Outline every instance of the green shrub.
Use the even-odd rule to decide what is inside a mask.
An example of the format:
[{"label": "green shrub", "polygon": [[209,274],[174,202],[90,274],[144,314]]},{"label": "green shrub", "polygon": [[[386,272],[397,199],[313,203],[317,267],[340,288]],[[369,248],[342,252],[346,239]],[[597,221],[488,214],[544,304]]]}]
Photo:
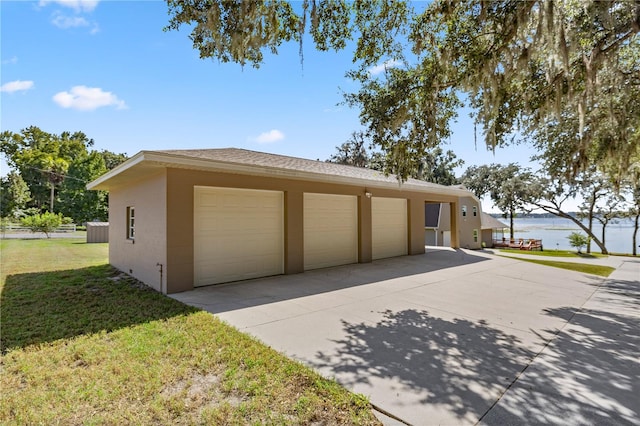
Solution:
[{"label": "green shrub", "polygon": [[56,214],[49,212],[45,212],[43,213],[25,217],[21,219],[21,224],[30,229],[31,232],[42,232],[46,234],[47,238],[50,238],[50,233],[60,226],[65,218],[63,218],[62,214]]},{"label": "green shrub", "polygon": [[576,248],[579,254],[580,252],[581,254],[581,249],[588,244],[589,240],[590,239],[586,236],[580,233],[576,232],[572,232],[567,238],[568,239],[571,246]]}]

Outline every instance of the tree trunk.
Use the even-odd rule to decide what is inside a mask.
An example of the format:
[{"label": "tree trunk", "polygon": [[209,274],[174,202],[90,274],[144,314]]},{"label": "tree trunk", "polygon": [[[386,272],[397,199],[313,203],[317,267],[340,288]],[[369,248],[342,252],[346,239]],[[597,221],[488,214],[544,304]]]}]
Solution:
[{"label": "tree trunk", "polygon": [[51,182],[50,187],[51,185],[50,192],[50,212],[53,213],[54,203],[54,194],[55,188],[53,184]]},{"label": "tree trunk", "polygon": [[[593,224],[593,216],[594,216],[593,212],[597,199],[597,195],[594,191],[591,194],[587,218],[588,220],[588,234],[592,236]],[[588,238],[587,242],[586,251],[587,255],[591,253],[591,238]]]},{"label": "tree trunk", "polygon": [[[588,220],[588,224],[589,234],[592,234],[593,226],[593,212],[591,209],[589,212]],[[591,253],[591,238],[588,238],[587,243],[587,248],[586,253],[589,254]],[[604,246],[604,241],[603,244]]]},{"label": "tree trunk", "polygon": [[632,252],[633,256],[637,256],[637,235],[640,223],[640,210],[637,215],[636,213],[635,219],[635,223],[633,235],[633,241]]},{"label": "tree trunk", "polygon": [[580,220],[556,208],[550,207],[549,206],[535,203],[531,203],[541,209],[547,212],[555,215],[561,217],[566,218],[572,221],[580,227],[598,246],[603,254],[608,254],[607,250],[603,243],[594,235],[592,231],[585,226]]},{"label": "tree trunk", "polygon": [[602,226],[602,238],[601,240],[602,244],[606,246],[606,243],[605,238],[606,240],[605,230],[608,223],[608,219],[607,221],[601,222]]},{"label": "tree trunk", "polygon": [[514,214],[513,209],[510,209],[509,216],[510,214],[510,239],[513,240],[514,238]]}]

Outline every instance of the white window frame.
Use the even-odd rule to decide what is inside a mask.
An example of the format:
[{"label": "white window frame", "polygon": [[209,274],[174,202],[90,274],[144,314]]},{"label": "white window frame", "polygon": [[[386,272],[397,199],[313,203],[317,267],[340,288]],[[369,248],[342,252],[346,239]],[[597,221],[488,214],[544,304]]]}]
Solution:
[{"label": "white window frame", "polygon": [[126,236],[128,240],[135,240],[135,206],[128,206],[126,209]]},{"label": "white window frame", "polygon": [[467,215],[467,207],[466,205],[462,205],[462,217],[466,217]]},{"label": "white window frame", "polygon": [[478,210],[477,206],[473,206],[472,209],[473,216],[476,217],[477,215]]}]

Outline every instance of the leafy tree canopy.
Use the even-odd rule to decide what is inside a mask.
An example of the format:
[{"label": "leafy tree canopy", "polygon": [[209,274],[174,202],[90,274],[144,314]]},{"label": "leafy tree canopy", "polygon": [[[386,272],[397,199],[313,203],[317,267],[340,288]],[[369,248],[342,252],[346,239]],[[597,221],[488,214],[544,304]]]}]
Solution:
[{"label": "leafy tree canopy", "polygon": [[373,163],[372,165],[371,156],[367,150],[368,142],[364,133],[360,132],[353,132],[350,139],[336,148],[336,153],[331,156],[328,162],[354,166],[356,167],[377,169]]},{"label": "leafy tree canopy", "polygon": [[[350,139],[336,148],[337,152],[330,157],[329,162],[367,168],[393,174],[397,174],[389,162],[389,156],[379,151],[371,151],[372,145],[365,132],[353,132]],[[408,172],[409,177],[443,185],[451,185],[458,184],[459,180],[455,175],[455,168],[462,165],[464,161],[460,159],[450,150],[444,152],[441,147],[436,147],[423,153],[423,157],[415,161],[416,167]]]},{"label": "leafy tree canopy", "polygon": [[557,114],[532,123],[528,127],[528,136],[538,150],[537,160],[541,161],[548,174],[573,181],[580,172],[593,173],[593,168],[597,167],[611,182],[618,191],[629,169],[639,161],[640,141],[640,44],[636,43],[627,47],[617,63],[604,66],[598,77],[599,84],[593,88],[593,95],[585,100],[584,106],[588,113],[581,114],[581,104],[575,99],[562,105]]},{"label": "leafy tree canopy", "polygon": [[510,220],[510,237],[514,238],[514,218],[517,211],[524,210],[528,200],[540,192],[540,182],[528,168],[522,168],[514,163],[505,166],[496,164],[469,167],[462,176],[462,184],[480,198],[489,195],[495,206],[503,212]]},{"label": "leafy tree canopy", "polygon": [[60,189],[59,198],[60,211],[66,216],[72,217],[78,223],[83,223],[89,221],[108,221],[108,193],[104,191],[90,191],[86,190],[86,184],[100,176],[117,165],[125,161],[127,157],[122,154],[117,154],[107,151],[91,151],[86,155],[74,162],[70,167],[66,178]]},{"label": "leafy tree canopy", "polygon": [[18,172],[12,171],[5,177],[0,177],[0,217],[18,217],[26,208],[27,204],[31,199],[31,195],[27,185]]},{"label": "leafy tree canopy", "polygon": [[[57,200],[56,209],[80,223],[92,219],[107,220],[107,193],[99,191],[86,191],[85,184],[98,177],[125,160],[127,156],[106,151],[97,151],[90,149],[95,142],[81,132],[64,132],[58,135],[43,131],[34,125],[17,133],[7,131],[0,133],[0,150],[5,156],[8,163],[27,186],[30,199],[25,206],[42,209],[48,206],[50,211],[54,211],[54,200]],[[19,204],[20,208],[25,208],[18,195],[23,193],[15,191],[6,192],[7,196],[12,196],[12,202]]]},{"label": "leafy tree canopy", "polygon": [[[450,135],[450,123],[463,99],[476,109],[475,117],[489,146],[494,147],[509,143],[515,132],[558,117],[564,106],[573,105],[579,122],[580,146],[572,146],[575,168],[580,169],[599,158],[579,155],[594,139],[582,137],[587,123],[598,126],[596,116],[601,113],[602,96],[613,97],[602,71],[622,69],[629,84],[639,85],[636,69],[640,26],[640,9],[636,2],[625,0],[554,1],[550,0],[435,0],[428,4],[405,1],[343,0],[306,0],[296,7],[283,0],[232,2],[220,0],[167,0],[170,18],[167,29],[179,29],[183,24],[191,28],[190,38],[202,57],[258,66],[263,62],[265,50],[276,54],[282,42],[302,42],[304,34],[309,33],[318,50],[344,49],[349,41],[355,41],[353,56],[355,67],[348,75],[361,83],[361,90],[346,96],[347,103],[360,108],[362,121],[374,141],[389,157],[388,165],[402,178],[408,177],[424,153]],[[617,143],[601,139],[598,148],[606,159],[617,157]],[[390,66],[383,76],[373,76],[368,67],[385,62]],[[639,146],[637,135],[626,143]]]},{"label": "leafy tree canopy", "polygon": [[31,126],[18,133],[5,131],[0,134],[0,150],[5,156],[9,165],[18,171],[29,187],[32,195],[34,204],[38,207],[44,207],[49,201],[51,210],[53,207],[54,189],[61,184],[72,162],[86,155],[88,147],[92,146],[94,142],[81,132],[71,133],[67,132],[57,135],[45,132],[35,126]]}]

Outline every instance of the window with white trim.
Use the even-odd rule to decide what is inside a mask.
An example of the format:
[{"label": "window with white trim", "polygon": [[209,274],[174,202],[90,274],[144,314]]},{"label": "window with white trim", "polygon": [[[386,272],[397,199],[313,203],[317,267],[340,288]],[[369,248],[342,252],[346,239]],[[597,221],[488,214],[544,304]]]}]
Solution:
[{"label": "window with white trim", "polygon": [[135,208],[132,206],[128,206],[126,210],[127,225],[126,230],[127,228],[127,239],[132,240],[136,239],[135,238]]},{"label": "window with white trim", "polygon": [[462,216],[465,217],[467,216],[467,207],[466,205],[462,205]]},{"label": "window with white trim", "polygon": [[478,242],[478,229],[474,229],[473,232],[473,240],[474,242]]},{"label": "window with white trim", "polygon": [[473,216],[475,217],[477,216],[477,212],[478,212],[477,206],[473,206],[472,209]]}]

